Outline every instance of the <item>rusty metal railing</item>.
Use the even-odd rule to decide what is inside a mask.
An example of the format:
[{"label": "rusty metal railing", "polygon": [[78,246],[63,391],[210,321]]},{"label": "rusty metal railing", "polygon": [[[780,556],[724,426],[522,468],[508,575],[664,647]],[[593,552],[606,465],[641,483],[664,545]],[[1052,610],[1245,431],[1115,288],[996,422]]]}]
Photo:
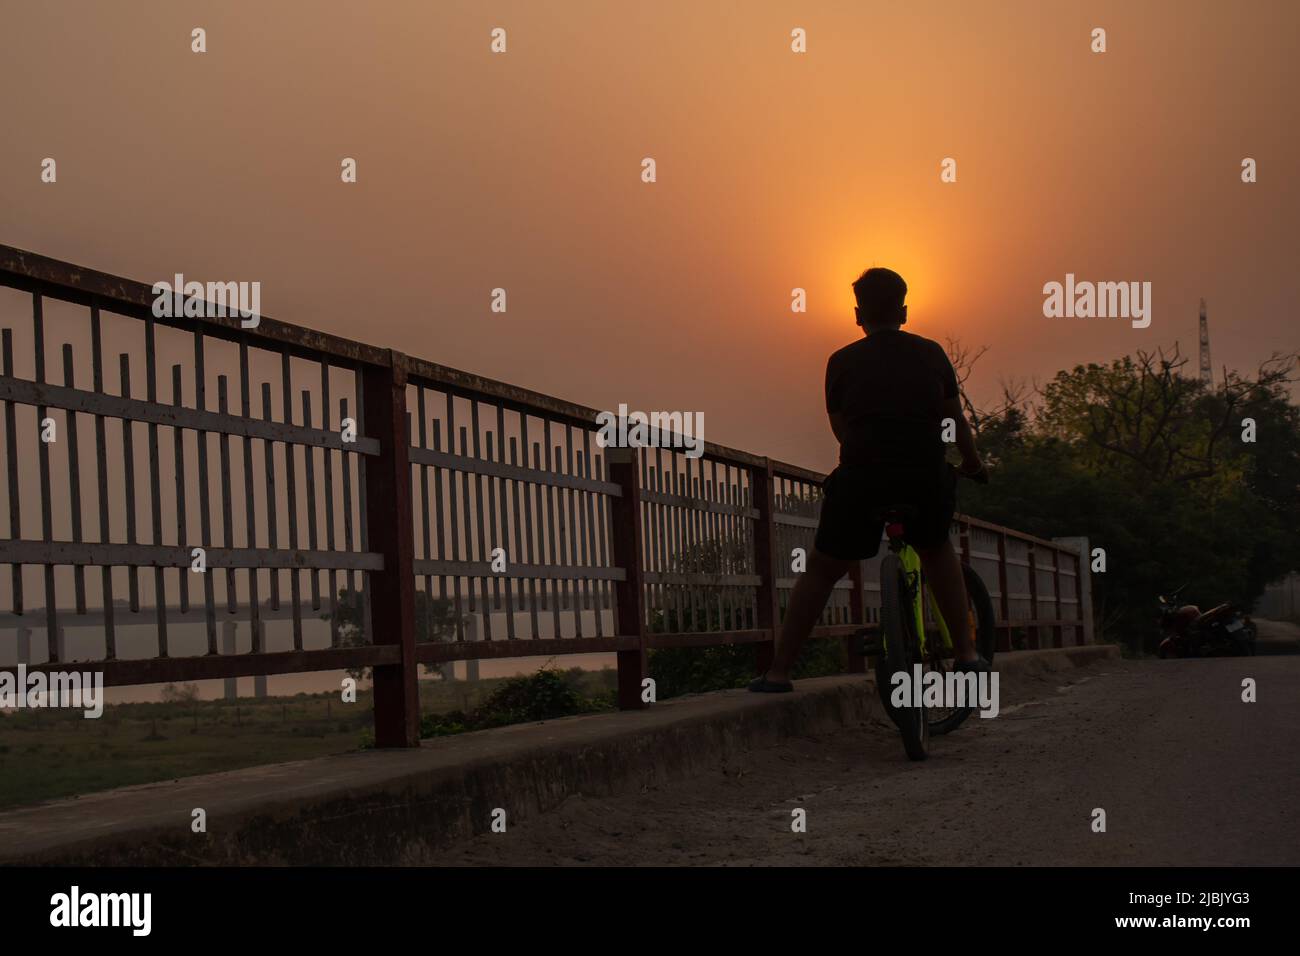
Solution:
[{"label": "rusty metal railing", "polygon": [[[158,318],[151,286],[0,245],[0,308],[4,534],[0,543],[0,638],[13,638],[12,659],[37,670],[91,660],[110,686],[362,667],[374,668],[376,743],[408,746],[418,741],[417,667],[455,660],[600,652],[617,653],[620,706],[639,707],[648,649],[752,642],[766,655],[794,576],[792,554],[811,549],[823,475],[708,442],[697,459],[676,450],[601,448],[596,410],[403,355],[264,318],[252,329],[233,318]],[[1005,647],[1018,629],[1029,647],[1084,641],[1081,557],[1070,548],[961,516],[954,538],[993,594]],[[875,623],[879,602],[874,562],[865,562],[838,587],[814,635],[834,639]],[[193,571],[195,548],[202,549],[207,571]]]}]

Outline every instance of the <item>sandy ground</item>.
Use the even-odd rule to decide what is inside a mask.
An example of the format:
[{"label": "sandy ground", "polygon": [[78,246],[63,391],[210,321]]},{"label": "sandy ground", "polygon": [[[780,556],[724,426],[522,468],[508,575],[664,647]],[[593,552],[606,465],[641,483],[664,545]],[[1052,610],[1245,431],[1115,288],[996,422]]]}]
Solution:
[{"label": "sandy ground", "polygon": [[[989,720],[973,718],[955,734],[934,741],[929,761],[909,763],[893,726],[879,723],[789,742],[744,755],[711,772],[677,784],[606,798],[575,796],[546,816],[512,825],[506,834],[485,834],[451,848],[445,862],[455,865],[887,865],[891,864],[1164,865],[1300,864],[1300,817],[1295,798],[1300,772],[1300,656],[1286,656],[1178,661],[1107,661],[1060,675],[1020,678],[1002,684],[1002,716]],[[1242,679],[1257,681],[1258,703],[1242,703]],[[807,833],[791,832],[791,811],[806,810]],[[1091,830],[1095,807],[1106,812],[1106,833]]]}]

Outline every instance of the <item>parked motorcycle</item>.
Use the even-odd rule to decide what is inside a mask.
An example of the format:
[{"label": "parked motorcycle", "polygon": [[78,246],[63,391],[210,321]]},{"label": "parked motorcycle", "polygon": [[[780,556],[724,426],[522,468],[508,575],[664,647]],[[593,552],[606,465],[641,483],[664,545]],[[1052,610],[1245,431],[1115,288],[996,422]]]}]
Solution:
[{"label": "parked motorcycle", "polygon": [[1159,646],[1159,657],[1250,656],[1255,653],[1256,628],[1252,621],[1239,606],[1227,602],[1204,612],[1194,604],[1179,604],[1178,595],[1186,588],[1186,583],[1168,596],[1159,596],[1159,622],[1163,638]]}]

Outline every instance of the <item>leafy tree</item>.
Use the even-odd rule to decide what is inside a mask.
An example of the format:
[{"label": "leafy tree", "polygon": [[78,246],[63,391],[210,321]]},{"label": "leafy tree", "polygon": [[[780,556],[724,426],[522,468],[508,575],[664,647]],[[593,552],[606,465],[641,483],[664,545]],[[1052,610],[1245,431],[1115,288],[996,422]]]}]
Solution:
[{"label": "leafy tree", "polygon": [[[468,620],[468,615],[457,616],[452,598],[431,598],[425,591],[415,590],[415,626],[417,643],[425,643],[455,640],[459,623],[462,628]],[[362,646],[366,644],[364,629],[364,611],[361,591],[345,587],[340,589],[336,606],[340,646]],[[358,680],[369,677],[370,668],[347,668],[347,674]],[[425,665],[426,673],[442,673],[439,665]],[[327,612],[322,618],[329,621],[331,615]]]},{"label": "leafy tree", "polygon": [[182,684],[168,683],[162,688],[161,699],[165,702],[173,703],[192,704],[197,703],[200,698],[199,686],[194,683]]},{"label": "leafy tree", "polygon": [[[1206,605],[1227,599],[1252,604],[1268,582],[1300,566],[1300,411],[1287,394],[1296,356],[1274,355],[1249,376],[1229,371],[1213,386],[1185,374],[1187,361],[1174,351],[1146,352],[1062,371],[1030,398],[1023,394],[990,413],[977,411],[981,448],[996,467],[991,486],[962,488],[961,511],[1043,537],[1086,534],[1092,546],[1106,549],[1107,573],[1094,575],[1094,612],[1098,626],[1138,647],[1153,638],[1152,612],[1156,594],[1187,583],[1186,597]],[[1258,430],[1255,443],[1241,441],[1242,421],[1253,417]]]}]

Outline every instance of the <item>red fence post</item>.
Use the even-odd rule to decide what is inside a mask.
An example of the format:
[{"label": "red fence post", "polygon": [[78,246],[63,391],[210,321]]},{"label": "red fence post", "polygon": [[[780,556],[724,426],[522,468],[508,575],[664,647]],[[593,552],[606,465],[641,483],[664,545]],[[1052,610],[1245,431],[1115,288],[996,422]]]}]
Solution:
[{"label": "red fence post", "polygon": [[1084,551],[1080,550],[1074,557],[1075,567],[1075,581],[1076,613],[1078,624],[1075,629],[1075,645],[1082,645],[1086,643],[1088,638],[1088,625],[1083,597],[1083,576],[1086,557]]},{"label": "red fence post", "polygon": [[361,374],[365,435],[379,441],[381,450],[378,456],[364,456],[365,480],[365,523],[368,550],[383,556],[384,570],[369,572],[372,637],[374,645],[398,645],[401,649],[400,662],[373,667],[375,739],[377,747],[411,747],[419,745],[419,706],[415,652],[413,539],[414,535],[406,399],[406,370],[402,353],[390,352],[390,365],[364,365]]},{"label": "red fence post", "polygon": [[1039,609],[1038,598],[1036,548],[1033,542],[1029,542],[1027,551],[1029,575],[1031,610],[1031,631],[1028,642],[1030,648],[1037,649],[1040,645]]},{"label": "red fence post", "polygon": [[610,447],[606,449],[610,481],[620,487],[621,494],[610,498],[610,533],[614,565],[624,570],[624,580],[614,583],[617,614],[616,633],[620,639],[635,639],[635,647],[617,651],[617,696],[620,709],[640,709],[647,706],[642,697],[642,682],[648,675],[648,657],[645,641],[646,628],[642,571],[643,539],[640,515],[640,481],[635,448]]},{"label": "red fence post", "polygon": [[756,669],[759,674],[765,673],[772,663],[777,632],[780,625],[779,597],[778,593],[775,530],[775,483],[771,462],[766,461],[764,467],[751,469],[751,501],[758,514],[754,524],[755,570],[761,581],[756,590],[756,629],[772,631],[772,640],[758,643],[756,647]]},{"label": "red fence post", "polygon": [[[969,524],[965,521],[958,520],[957,524],[958,532],[958,550],[960,562],[964,565],[970,566],[971,557],[970,552],[970,529]],[[995,625],[994,631],[995,635],[995,650],[997,629]],[[972,637],[976,636],[972,633]]]},{"label": "red fence post", "polygon": [[1053,587],[1055,610],[1055,619],[1052,629],[1053,647],[1063,647],[1063,629],[1061,623],[1060,565],[1060,551],[1053,548]]},{"label": "red fence post", "polygon": [[998,629],[1000,633],[997,647],[998,651],[1009,651],[1011,647],[1011,628],[1009,608],[1007,562],[1006,535],[1004,531],[1000,531],[998,535],[998,572],[1000,615],[1002,627]]}]

